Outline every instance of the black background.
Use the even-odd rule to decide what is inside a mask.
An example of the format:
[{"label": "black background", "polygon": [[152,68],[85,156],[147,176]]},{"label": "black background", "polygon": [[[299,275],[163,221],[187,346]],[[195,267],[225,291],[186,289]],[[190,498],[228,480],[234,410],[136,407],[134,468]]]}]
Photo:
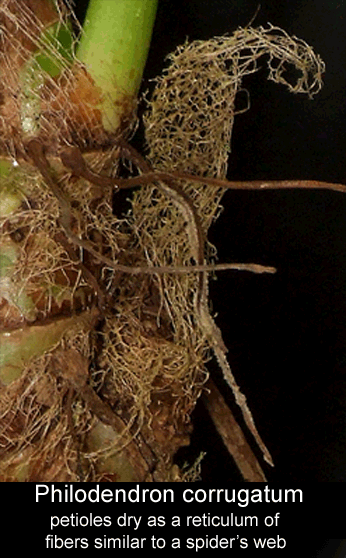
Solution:
[{"label": "black background", "polygon": [[[273,276],[257,276],[244,273],[220,273],[217,280],[211,282],[211,299],[229,351],[229,362],[253,413],[258,427],[274,458],[275,469],[264,467],[270,482],[339,481],[346,480],[346,230],[346,195],[333,192],[296,190],[283,192],[228,192],[223,199],[224,211],[212,229],[210,239],[218,248],[219,261],[255,262],[277,267],[278,273]],[[278,25],[312,45],[326,63],[323,90],[311,101],[304,96],[292,95],[283,87],[267,81],[265,62],[259,72],[247,78],[242,85],[250,91],[252,109],[236,118],[233,134],[229,179],[311,179],[346,184],[344,157],[346,114],[345,101],[346,9],[344,0],[263,0],[253,25]],[[205,39],[233,31],[249,23],[257,10],[258,2],[254,0],[160,0],[143,88],[150,87],[149,79],[160,73],[165,64],[165,56],[186,39]],[[198,404],[194,418],[195,429],[191,446],[179,459],[191,461],[201,450],[207,452],[202,471],[204,481],[224,481],[240,480],[202,406]],[[79,0],[76,5],[78,15],[83,18],[85,1]],[[222,386],[218,370],[212,366],[211,371]],[[231,406],[233,402],[232,394],[224,388]]]}]

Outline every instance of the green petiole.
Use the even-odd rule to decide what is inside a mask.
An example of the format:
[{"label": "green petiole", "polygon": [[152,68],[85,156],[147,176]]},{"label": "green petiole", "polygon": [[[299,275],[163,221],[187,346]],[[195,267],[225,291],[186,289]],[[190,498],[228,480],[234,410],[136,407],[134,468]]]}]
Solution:
[{"label": "green petiole", "polygon": [[84,31],[77,49],[77,57],[85,66],[95,83],[102,93],[103,100],[101,108],[104,128],[108,131],[114,131],[118,129],[127,111],[131,110],[138,93],[148,53],[157,8],[158,0],[90,0],[84,24]]}]

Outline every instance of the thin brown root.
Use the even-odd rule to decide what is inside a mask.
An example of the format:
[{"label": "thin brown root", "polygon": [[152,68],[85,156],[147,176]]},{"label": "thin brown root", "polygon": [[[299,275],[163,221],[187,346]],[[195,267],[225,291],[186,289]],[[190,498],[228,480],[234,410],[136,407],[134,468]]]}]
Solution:
[{"label": "thin brown root", "polygon": [[[60,222],[64,229],[67,237],[72,243],[86,250],[101,262],[105,264],[110,268],[121,272],[133,274],[161,274],[168,273],[179,274],[190,273],[191,271],[198,272],[229,270],[239,270],[250,271],[256,273],[276,273],[275,268],[251,263],[247,264],[229,263],[231,264],[215,264],[184,266],[156,266],[152,268],[145,266],[128,266],[120,264],[116,264],[110,259],[101,254],[90,245],[90,243],[77,237],[71,230],[72,212],[69,202],[60,190],[58,185],[53,178],[48,161],[44,153],[43,147],[40,141],[33,139],[27,145],[27,149],[28,153],[34,162],[59,203],[61,216]],[[82,173],[90,182],[92,176],[97,176],[89,170]],[[149,173],[147,176],[166,174],[167,173]],[[100,179],[98,185],[103,178],[99,174]],[[81,168],[87,166],[79,164]],[[166,179],[172,178],[167,175]],[[79,157],[84,161],[83,157]]]},{"label": "thin brown root", "polygon": [[266,190],[289,189],[318,189],[331,190],[346,193],[346,185],[341,184],[310,180],[282,180],[230,181],[223,179],[199,176],[183,172],[174,172],[176,171],[164,172],[159,171],[125,179],[116,178],[114,181],[119,188],[130,188],[142,185],[150,184],[155,181],[162,180],[176,179],[214,186],[218,188],[241,190]]}]

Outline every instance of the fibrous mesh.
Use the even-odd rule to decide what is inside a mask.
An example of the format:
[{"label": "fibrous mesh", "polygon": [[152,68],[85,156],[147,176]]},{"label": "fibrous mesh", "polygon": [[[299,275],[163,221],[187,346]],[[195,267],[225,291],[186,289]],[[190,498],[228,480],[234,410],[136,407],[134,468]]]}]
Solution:
[{"label": "fibrous mesh", "polygon": [[[82,30],[72,11],[71,3],[67,0],[2,0],[0,6],[0,75],[7,77],[0,82],[0,150],[11,154],[13,158],[23,156],[25,139],[33,136],[41,138],[45,145],[46,151],[54,154],[58,145],[76,145],[84,149],[102,145],[110,136],[103,130],[101,113],[99,107],[102,100],[102,93],[95,85],[84,67],[75,57],[75,46]],[[126,114],[125,119],[129,126],[132,115]]]},{"label": "fibrous mesh", "polygon": [[[197,41],[180,46],[169,58],[170,64],[156,82],[156,86],[144,118],[149,159],[156,170],[181,170],[207,177],[225,177],[231,147],[231,137],[235,111],[235,99],[246,75],[257,71],[259,58],[266,55],[269,72],[269,79],[285,85],[294,93],[306,93],[312,98],[321,88],[324,63],[304,41],[287,35],[282,29],[270,25],[266,27],[238,29],[232,36],[214,38],[208,41]],[[139,231],[139,240],[145,248],[150,263],[156,265],[175,264],[188,264],[196,257],[184,216],[173,202],[155,188],[145,188],[135,195],[133,205],[133,220]],[[198,329],[199,322],[194,305],[198,283],[196,275],[190,274],[183,278],[172,275],[162,276],[161,292],[174,325],[176,343],[185,343],[192,354],[203,353],[205,345],[201,340],[205,334],[203,327]],[[180,182],[180,186],[188,195],[197,209],[205,235],[220,209],[220,203],[224,190],[205,185],[201,179],[199,185]],[[298,76],[296,83],[287,82],[286,73],[293,64]],[[206,258],[215,254],[210,246]]]},{"label": "fibrous mesh", "polygon": [[[284,84],[294,93],[306,93],[311,97],[318,92],[322,84],[323,62],[306,43],[269,24],[267,28],[251,28],[239,29],[231,36],[185,44],[170,56],[170,65],[158,79],[144,119],[149,158],[155,170],[181,170],[201,176],[222,177],[226,174],[235,111],[235,99],[245,76],[256,71],[259,57],[267,55],[270,80]],[[171,318],[175,343],[183,345],[193,361],[203,363],[212,349],[249,427],[263,451],[265,459],[271,463],[270,455],[258,435],[245,399],[236,383],[227,360],[221,334],[210,314],[207,301],[207,285],[204,286],[205,305],[198,306],[200,283],[195,273],[182,278],[172,275],[164,275],[160,281],[163,304]],[[133,207],[134,223],[140,223],[139,240],[145,247],[149,262],[156,265],[187,265],[192,261],[197,261],[196,240],[187,217],[174,199],[154,188],[142,189],[134,198]],[[208,229],[220,210],[220,203],[224,190],[206,185],[201,177],[198,185],[185,181],[178,184],[193,202],[206,238]],[[293,84],[286,79],[286,72],[293,65],[298,75],[297,81]],[[206,242],[205,258],[210,261],[216,251]],[[148,210],[155,199],[155,211]],[[192,382],[187,375],[186,383],[191,386]]]}]

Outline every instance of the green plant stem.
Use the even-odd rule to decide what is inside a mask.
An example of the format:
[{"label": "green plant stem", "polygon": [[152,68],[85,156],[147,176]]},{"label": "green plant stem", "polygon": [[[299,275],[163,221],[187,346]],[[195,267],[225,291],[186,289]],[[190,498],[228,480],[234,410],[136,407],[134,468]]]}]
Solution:
[{"label": "green plant stem", "polygon": [[48,76],[53,78],[60,74],[63,69],[71,65],[73,61],[73,48],[74,40],[72,27],[69,21],[61,21],[57,7],[56,0],[51,0],[46,3],[52,6],[52,21],[43,26],[41,36],[37,36],[37,49],[33,52],[31,57],[25,62],[20,72],[21,98],[21,119],[23,131],[27,136],[34,135],[39,132],[40,123],[41,103],[39,91],[45,82]]},{"label": "green plant stem", "polygon": [[131,106],[138,93],[148,53],[157,8],[158,0],[90,0],[84,24],[84,32],[82,36],[76,53],[77,57],[86,67],[96,86],[100,88],[103,98],[101,109],[104,128],[109,131],[115,131],[120,125],[123,118],[124,106]]}]

